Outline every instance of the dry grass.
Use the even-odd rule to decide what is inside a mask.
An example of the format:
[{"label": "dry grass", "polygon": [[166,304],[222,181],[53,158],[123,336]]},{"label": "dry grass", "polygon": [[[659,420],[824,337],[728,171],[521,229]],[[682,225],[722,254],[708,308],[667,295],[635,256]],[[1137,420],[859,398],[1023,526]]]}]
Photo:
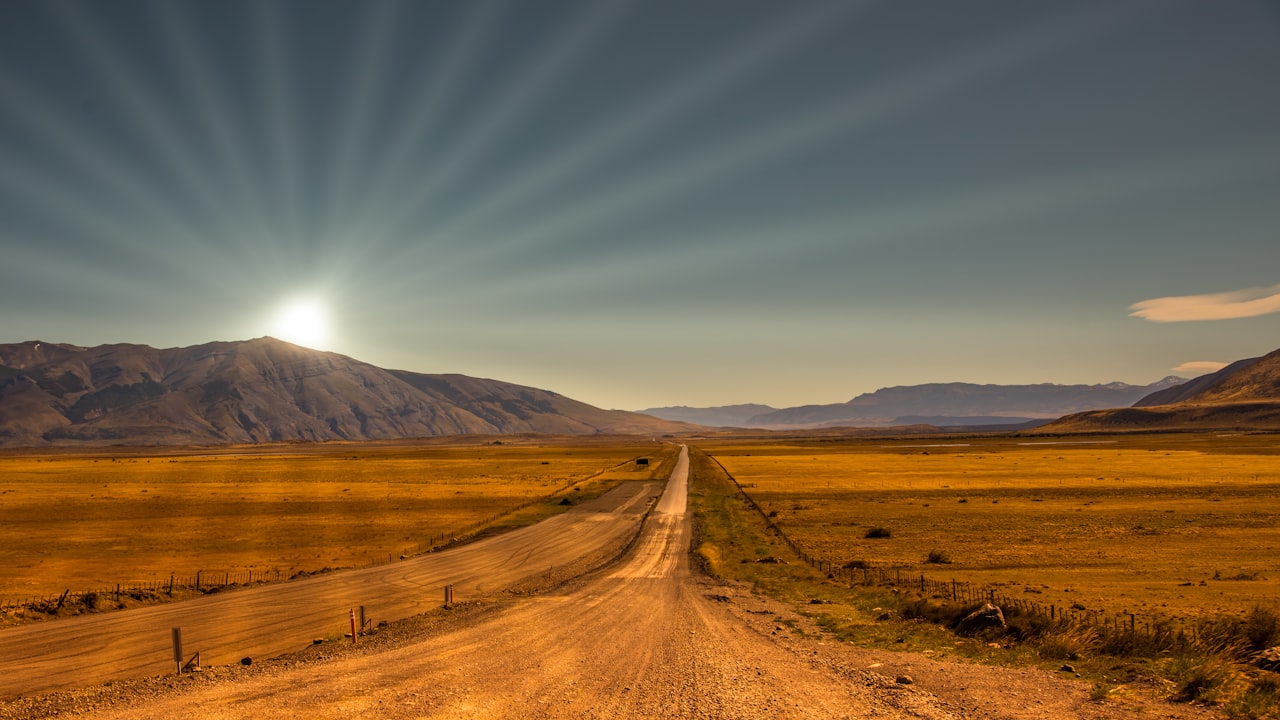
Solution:
[{"label": "dry grass", "polygon": [[[1248,666],[1254,651],[1280,643],[1280,616],[1274,609],[1276,594],[1254,596],[1248,610],[1223,606],[1216,593],[1199,606],[1183,605],[1188,614],[1177,642],[1144,633],[1114,633],[1084,624],[1054,622],[1006,606],[1007,631],[992,630],[989,637],[958,637],[946,629],[971,609],[911,587],[849,586],[804,562],[766,524],[765,515],[790,535],[806,538],[806,544],[835,535],[847,542],[863,542],[866,560],[848,561],[851,568],[876,563],[873,551],[913,536],[893,528],[890,538],[866,539],[867,528],[893,527],[878,517],[854,520],[829,517],[825,525],[795,519],[856,492],[831,478],[794,475],[785,483],[759,473],[737,475],[750,494],[770,499],[762,513],[751,506],[722,474],[719,464],[694,450],[690,502],[698,518],[699,554],[712,574],[751,583],[757,591],[791,603],[836,639],[866,646],[915,651],[937,657],[962,656],[979,662],[1060,670],[1068,660],[1081,680],[1092,684],[1091,696],[1100,701],[1117,695],[1153,693],[1173,700],[1214,704],[1229,718],[1280,718],[1280,682],[1273,673]],[[794,460],[827,456],[828,462],[855,462],[845,456],[860,450],[823,445],[719,445],[711,448],[725,465],[738,468],[795,466]],[[1193,448],[1212,457],[1214,467],[1232,467],[1243,455],[1247,469],[1276,471],[1275,456],[1266,437],[1249,440],[1212,440],[1217,451]],[[1269,528],[1258,518],[1274,511],[1261,488],[1273,482],[1260,473],[1230,481],[1225,475],[1205,483],[1226,496],[1238,491],[1257,499],[1242,531]],[[880,477],[874,507],[902,501],[922,511],[927,503],[937,520],[959,536],[964,530],[946,517],[973,502],[946,506],[892,494],[886,477]],[[1124,563],[1154,562],[1158,547],[1116,547],[1117,569],[1102,579],[1123,588]],[[932,551],[899,559],[901,565],[938,577],[953,574]],[[1004,591],[1033,586],[1037,578],[1063,571],[1063,566],[1020,565],[1023,580]],[[893,461],[880,442],[859,448],[868,455],[858,462],[884,460],[875,469],[881,472]],[[1107,590],[1081,586],[1072,591],[1077,597],[1105,605]],[[1022,533],[1031,533],[1039,516],[1021,517],[1015,512],[1006,522]],[[985,581],[1012,570],[970,568],[976,580]],[[1166,452],[1170,439],[1146,438],[1144,451]],[[1024,534],[1022,542],[1056,543],[1055,529],[1049,528],[1037,539]],[[1084,478],[1072,484],[1064,478],[1060,487],[1088,488]],[[987,477],[988,490],[1004,484],[1005,478]],[[921,480],[915,476],[898,480],[914,490]],[[1030,551],[1056,556],[1054,547],[1031,547]],[[1246,554],[1233,554],[1224,559],[1242,563],[1250,561]],[[1265,582],[1250,572],[1241,580],[1219,582]],[[1230,526],[1229,517],[1200,518]],[[897,445],[898,454],[918,450]],[[1128,452],[1119,453],[1122,460],[1134,460]],[[1205,439],[1178,438],[1184,444]],[[916,521],[929,515],[906,515]],[[1147,479],[1149,489],[1160,485]]]},{"label": "dry grass", "polygon": [[[946,579],[1001,586],[1005,594],[1021,593],[1039,603],[1178,620],[1198,618],[1207,611],[1243,613],[1255,605],[1280,602],[1280,575],[1273,563],[1280,554],[1280,456],[1273,436],[1149,436],[1091,440],[1089,444],[1043,444],[1051,440],[989,439],[725,444],[700,447],[716,457],[791,538],[818,556],[842,567],[850,562],[902,568]],[[952,561],[944,565],[928,559],[942,556]]]},{"label": "dry grass", "polygon": [[[214,454],[106,454],[6,455],[0,460],[0,598],[14,599],[168,579],[171,573],[279,570],[283,576],[330,567],[358,566],[429,546],[443,535],[467,529],[527,502],[559,494],[578,498],[628,479],[647,479],[670,469],[667,462],[652,462],[649,469],[636,469],[630,461],[638,456],[668,459],[673,450],[640,440],[578,441],[571,444],[446,446],[431,444],[320,445],[307,448],[246,448]],[[563,509],[556,500],[534,504],[521,514],[527,522]],[[566,486],[595,475],[575,491]]]}]

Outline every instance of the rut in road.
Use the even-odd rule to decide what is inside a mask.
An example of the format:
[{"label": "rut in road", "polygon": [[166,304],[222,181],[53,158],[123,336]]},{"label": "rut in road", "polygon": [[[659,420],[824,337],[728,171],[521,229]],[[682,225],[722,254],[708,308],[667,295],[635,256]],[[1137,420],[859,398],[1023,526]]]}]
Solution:
[{"label": "rut in road", "polygon": [[[455,718],[762,718],[848,718],[958,717],[932,696],[911,691],[887,691],[867,674],[848,673],[801,657],[731,617],[708,597],[715,588],[690,568],[691,521],[685,512],[689,454],[683,448],[677,465],[631,554],[621,563],[571,591],[532,598],[474,625],[382,652],[209,685],[145,702],[148,717],[260,718],[312,717]],[[91,717],[135,717],[140,707],[118,707]]]}]

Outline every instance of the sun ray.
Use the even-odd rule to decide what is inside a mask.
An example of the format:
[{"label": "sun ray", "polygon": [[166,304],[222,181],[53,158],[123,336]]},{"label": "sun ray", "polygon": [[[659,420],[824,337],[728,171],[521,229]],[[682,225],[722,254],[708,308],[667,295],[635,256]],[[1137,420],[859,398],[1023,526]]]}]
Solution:
[{"label": "sun ray", "polygon": [[[44,171],[36,167],[21,169],[18,156],[9,156],[3,172],[14,185],[16,193],[26,195],[33,204],[54,204],[61,209],[54,217],[71,218],[103,204],[115,205],[113,213],[126,212],[136,215],[143,209],[147,217],[164,225],[172,243],[180,244],[188,250],[199,251],[199,244],[191,242],[198,227],[178,213],[171,202],[157,192],[128,160],[70,123],[63,114],[53,111],[39,98],[28,91],[0,67],[0,98],[11,111],[9,117],[46,140],[48,149],[66,159],[70,167],[79,168],[82,182],[96,182],[98,190],[77,195],[73,187],[65,183],[44,179]],[[84,229],[89,238],[97,232],[92,224],[85,224]],[[120,239],[132,245],[137,243],[137,237]],[[99,220],[110,217],[115,215],[101,213]]]},{"label": "sun ray", "polygon": [[300,171],[300,156],[295,136],[299,129],[295,112],[297,104],[291,85],[290,48],[279,17],[279,4],[270,2],[252,3],[251,32],[253,50],[262,69],[257,89],[258,99],[265,111],[265,126],[263,130],[270,149],[269,161],[275,180],[279,209],[273,224],[280,241],[296,254],[304,253]]},{"label": "sun ray", "polygon": [[188,150],[192,143],[176,129],[165,109],[113,45],[108,34],[93,22],[87,13],[74,11],[59,2],[51,6],[58,10],[94,72],[103,78],[113,97],[119,98],[133,121],[129,126],[146,145],[157,149],[172,173],[186,189],[184,196],[199,202],[221,227],[231,232],[238,231],[227,201],[214,182],[207,178],[203,169],[205,165]]},{"label": "sun ray", "polygon": [[800,262],[813,282],[822,282],[821,267],[842,274],[870,249],[909,242],[927,253],[982,226],[1048,217],[1077,216],[1079,211],[1103,204],[1126,204],[1138,199],[1267,176],[1280,166],[1280,141],[1242,145],[1206,153],[1190,153],[1173,159],[1164,157],[988,186],[941,197],[905,198],[893,206],[854,206],[844,212],[815,218],[791,216],[716,226],[720,241],[708,242],[705,230],[659,237],[639,233],[610,253],[611,267],[601,265],[599,259],[585,254],[539,267],[517,259],[526,271],[500,285],[457,291],[451,297],[460,302],[491,302],[498,307],[537,294],[545,296],[550,288],[573,287],[575,292],[617,293],[618,276],[624,272],[638,277],[681,276],[663,249],[680,249],[683,267],[697,274],[711,266],[726,271],[738,263],[778,265],[788,261]]},{"label": "sun ray", "polygon": [[395,195],[408,181],[420,145],[435,129],[440,120],[441,108],[456,94],[474,66],[498,17],[496,1],[483,0],[467,4],[467,14],[451,41],[434,55],[434,62],[426,63],[433,71],[419,87],[403,118],[393,129],[377,164],[379,170],[367,183],[359,204],[336,231],[343,234],[365,238],[375,244],[386,237],[383,199]]},{"label": "sun ray", "polygon": [[[1134,3],[1121,9],[1106,6],[1040,22],[1016,32],[1002,42],[981,42],[954,54],[889,77],[871,88],[797,115],[786,122],[746,131],[691,157],[630,176],[589,196],[535,218],[527,218],[516,230],[487,243],[459,244],[475,262],[517,247],[548,247],[547,243],[566,243],[587,229],[611,221],[619,221],[633,213],[717,179],[754,167],[769,159],[866,128],[964,90],[1031,59],[1057,51],[1140,16],[1151,4]],[[461,262],[467,258],[455,257],[450,261]]]},{"label": "sun ray", "polygon": [[[239,189],[234,203],[237,216],[252,214],[252,224],[266,226],[267,215],[247,153],[248,143],[240,132],[230,110],[234,105],[219,78],[211,69],[199,37],[188,28],[190,24],[181,11],[178,3],[156,0],[153,4],[163,28],[168,51],[176,60],[183,76],[189,79],[185,87],[190,89],[200,119],[218,151],[216,155],[231,178],[230,186]],[[234,235],[244,256],[253,249],[250,238],[241,232]]]},{"label": "sun ray", "polygon": [[706,104],[710,96],[750,79],[760,66],[804,44],[820,33],[827,32],[874,4],[869,0],[865,2],[837,2],[824,4],[797,15],[782,26],[771,26],[721,53],[653,96],[644,97],[627,106],[582,138],[571,138],[571,142],[550,149],[539,159],[529,164],[461,210],[449,223],[435,231],[442,235],[464,232],[479,222],[498,222],[503,210],[536,195],[553,191],[562,183],[600,165],[659,129],[676,117]]},{"label": "sun ray", "polygon": [[591,9],[545,44],[546,50],[533,61],[522,65],[523,69],[492,95],[497,99],[478,114],[479,118],[439,161],[433,164],[429,173],[415,182],[393,207],[383,209],[384,227],[396,229],[420,213],[424,206],[430,206],[437,191],[468,171],[472,162],[522,117],[521,112],[550,87],[561,80],[565,70],[599,39],[604,32],[618,21],[631,4],[631,0],[608,0],[590,5]]},{"label": "sun ray", "polygon": [[[191,241],[192,228],[176,215],[167,211],[154,214],[149,218],[159,224],[173,244],[173,252],[157,253],[138,242],[138,226],[132,210],[132,203],[102,203],[102,194],[83,192],[51,177],[38,166],[28,164],[11,155],[0,169],[0,184],[7,187],[6,196],[13,198],[22,198],[25,208],[44,208],[46,217],[56,218],[61,227],[75,230],[75,236],[95,245],[110,248],[110,252],[93,254],[102,262],[102,258],[109,257],[123,268],[135,268],[140,277],[148,267],[180,273],[193,261],[208,269],[220,267],[224,259],[212,247]],[[130,182],[117,182],[117,189],[130,196],[137,188]],[[213,283],[212,275],[207,274],[199,276],[199,281]]]},{"label": "sun ray", "polygon": [[337,120],[338,136],[332,156],[333,160],[327,169],[326,219],[322,226],[329,228],[337,226],[337,220],[348,215],[347,207],[355,193],[357,157],[370,155],[373,136],[373,114],[391,67],[390,53],[392,49],[395,30],[405,19],[403,3],[384,1],[373,5],[365,17],[351,52],[354,58],[348,70]]}]

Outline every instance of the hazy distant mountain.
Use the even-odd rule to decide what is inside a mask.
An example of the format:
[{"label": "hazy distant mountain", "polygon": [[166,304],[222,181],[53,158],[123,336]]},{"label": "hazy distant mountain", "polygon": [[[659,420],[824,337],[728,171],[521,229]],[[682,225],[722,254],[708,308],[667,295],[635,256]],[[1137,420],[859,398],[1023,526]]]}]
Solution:
[{"label": "hazy distant mountain", "polygon": [[1069,415],[1039,429],[1040,432],[1074,432],[1161,429],[1174,430],[1205,429],[1280,429],[1280,349],[1262,357],[1238,361],[1219,371],[1143,398],[1132,407],[1101,410]]},{"label": "hazy distant mountain", "polygon": [[925,417],[941,425],[998,424],[1003,417],[1010,423],[1056,418],[1068,413],[1084,410],[1128,405],[1153,392],[1184,382],[1183,378],[1171,376],[1151,385],[1137,386],[1119,382],[1100,385],[984,385],[965,383],[939,383],[885,388],[855,397],[847,403],[803,406],[764,413],[749,418],[747,425],[754,427],[790,428],[846,425],[857,426],[877,426],[911,424]]},{"label": "hazy distant mountain", "polygon": [[705,408],[681,406],[644,409],[637,412],[668,420],[685,422],[714,427],[746,427],[749,420],[755,416],[777,410],[771,406],[759,404],[740,404]]},{"label": "hazy distant mountain", "polygon": [[338,354],[311,350],[270,338],[240,342],[218,342],[186,348],[159,349],[138,345],[108,345],[90,348],[40,342],[0,345],[0,447],[57,444],[213,444],[249,442],[390,439],[467,433],[503,434],[527,432],[564,434],[669,432],[685,426],[635,413],[602,410],[549,391],[460,375],[431,375],[386,370]]}]

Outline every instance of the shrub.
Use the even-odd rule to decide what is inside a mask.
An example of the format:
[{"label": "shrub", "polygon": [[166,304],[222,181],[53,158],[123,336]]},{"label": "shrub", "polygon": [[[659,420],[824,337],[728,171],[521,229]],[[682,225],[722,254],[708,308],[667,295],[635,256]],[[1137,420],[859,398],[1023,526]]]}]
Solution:
[{"label": "shrub", "polygon": [[1188,658],[1176,664],[1175,673],[1176,690],[1173,696],[1174,700],[1184,702],[1200,701],[1213,703],[1222,701],[1241,691],[1241,684],[1244,679],[1242,673],[1229,661],[1211,655],[1197,658]]},{"label": "shrub", "polygon": [[924,562],[930,564],[950,564],[952,561],[944,551],[934,549],[929,551],[925,558]]},{"label": "shrub", "polygon": [[874,527],[867,530],[864,536],[867,539],[886,539],[891,537],[891,531],[882,527]]},{"label": "shrub", "polygon": [[1053,660],[1075,660],[1088,655],[1098,647],[1100,642],[1097,630],[1089,625],[1078,624],[1061,626],[1047,630],[1036,642],[1036,650],[1040,657]]},{"label": "shrub", "polygon": [[1280,615],[1271,609],[1255,606],[1245,618],[1243,623],[1242,635],[1250,651],[1259,652],[1280,645]]}]

